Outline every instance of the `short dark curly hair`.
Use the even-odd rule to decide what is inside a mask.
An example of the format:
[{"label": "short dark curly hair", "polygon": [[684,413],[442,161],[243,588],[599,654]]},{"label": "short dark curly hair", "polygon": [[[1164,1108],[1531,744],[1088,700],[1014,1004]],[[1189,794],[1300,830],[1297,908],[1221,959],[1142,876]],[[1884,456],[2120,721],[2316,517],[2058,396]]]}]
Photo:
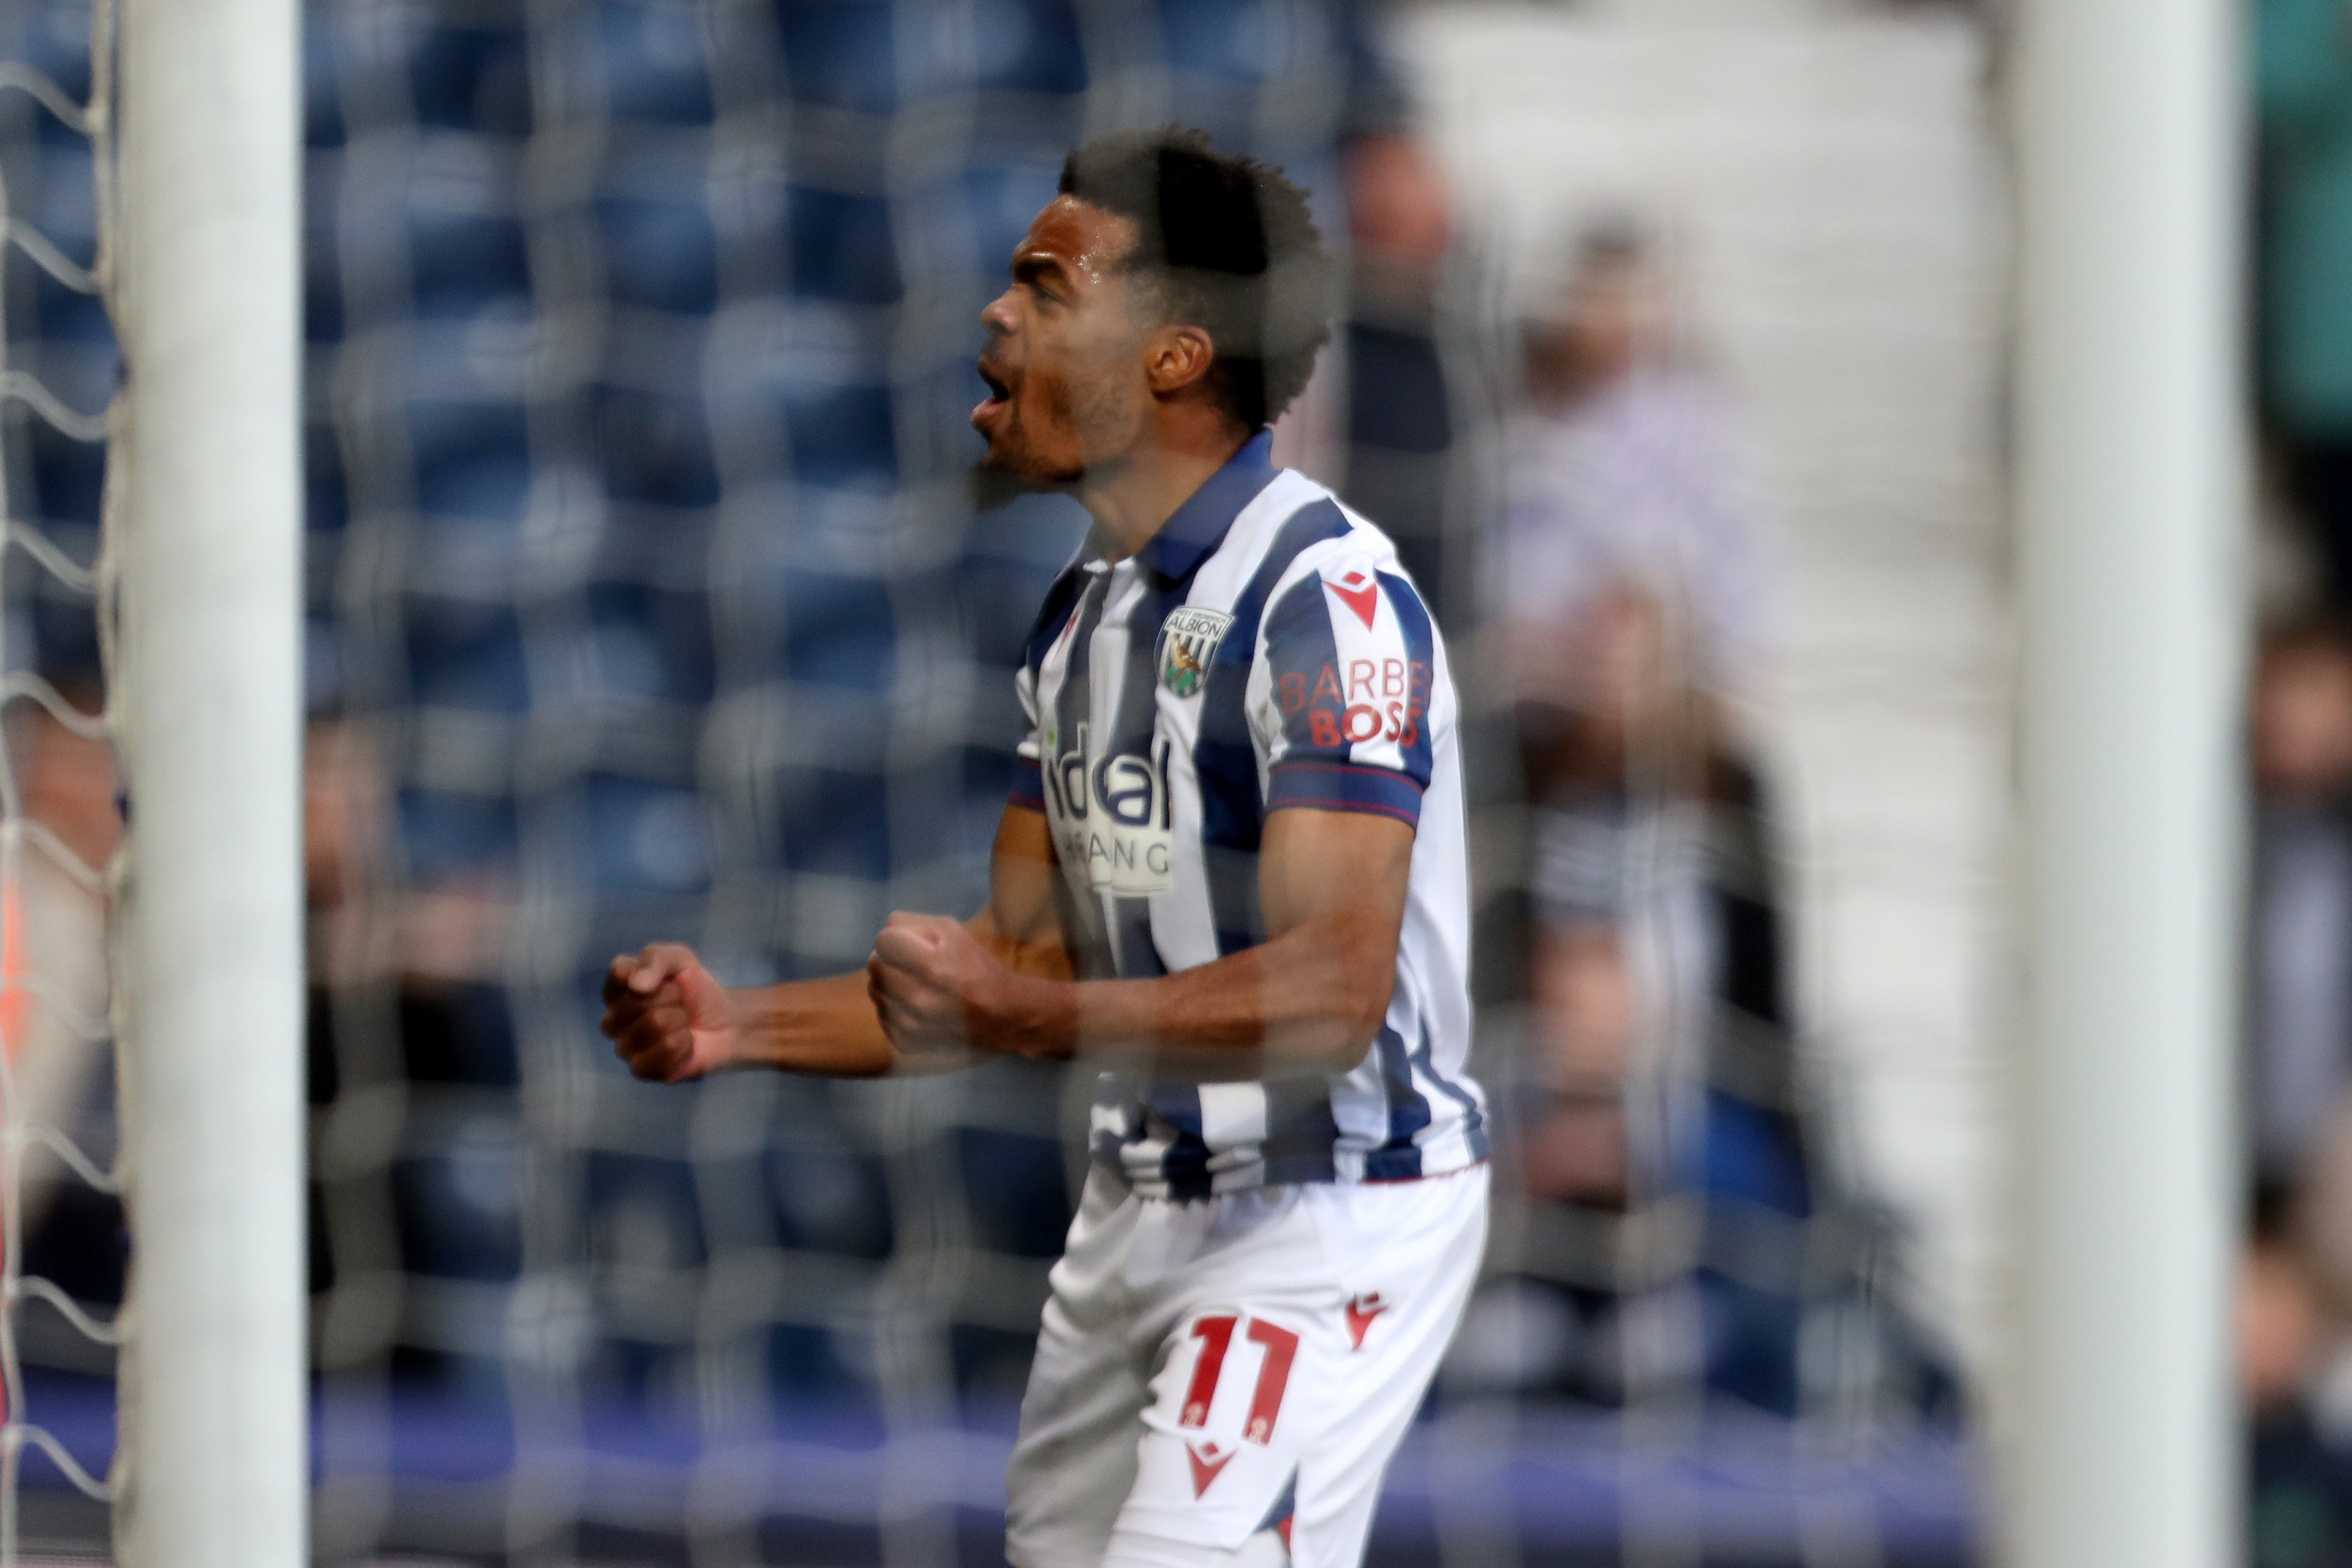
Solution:
[{"label": "short dark curly hair", "polygon": [[1140,237],[1126,268],[1150,277],[1169,321],[1204,329],[1215,347],[1209,382],[1227,413],[1245,429],[1260,429],[1287,408],[1307,383],[1317,353],[1330,333],[1335,272],[1309,212],[1307,193],[1276,168],[1250,158],[1219,153],[1205,131],[1169,126],[1157,130],[1111,132],[1090,140],[1069,153],[1060,176],[1060,193],[1137,222]]}]

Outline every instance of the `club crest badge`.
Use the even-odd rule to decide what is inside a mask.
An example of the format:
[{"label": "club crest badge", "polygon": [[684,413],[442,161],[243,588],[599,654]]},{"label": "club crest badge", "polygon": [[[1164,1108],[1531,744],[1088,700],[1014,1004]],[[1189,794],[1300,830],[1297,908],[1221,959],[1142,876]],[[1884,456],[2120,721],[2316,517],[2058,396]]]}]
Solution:
[{"label": "club crest badge", "polygon": [[1181,606],[1169,613],[1160,628],[1158,662],[1160,681],[1177,698],[1189,698],[1200,691],[1223,637],[1233,622],[1233,615],[1223,612]]}]

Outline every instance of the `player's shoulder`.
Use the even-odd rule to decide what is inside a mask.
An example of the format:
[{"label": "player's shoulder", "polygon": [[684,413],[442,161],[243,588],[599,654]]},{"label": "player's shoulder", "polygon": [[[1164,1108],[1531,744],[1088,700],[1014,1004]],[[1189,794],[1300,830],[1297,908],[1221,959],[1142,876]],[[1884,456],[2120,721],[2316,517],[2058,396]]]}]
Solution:
[{"label": "player's shoulder", "polygon": [[1074,551],[1050,584],[1024,643],[1024,667],[1033,669],[1037,667],[1050,646],[1057,639],[1074,610],[1086,578],[1087,552],[1083,545]]},{"label": "player's shoulder", "polygon": [[[1271,595],[1279,598],[1308,577],[1364,582],[1378,580],[1385,593],[1419,598],[1419,590],[1401,561],[1392,539],[1374,521],[1320,484],[1286,469],[1285,476],[1298,482],[1284,499],[1297,501],[1290,509],[1291,531],[1299,536],[1298,546],[1283,563]],[[1312,519],[1314,527],[1301,529],[1296,521]]]}]

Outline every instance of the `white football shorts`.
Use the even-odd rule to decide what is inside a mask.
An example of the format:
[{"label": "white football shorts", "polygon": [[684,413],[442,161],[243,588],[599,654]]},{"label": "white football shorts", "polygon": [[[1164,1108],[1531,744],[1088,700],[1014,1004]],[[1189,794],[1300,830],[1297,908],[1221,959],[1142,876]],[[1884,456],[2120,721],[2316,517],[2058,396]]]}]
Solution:
[{"label": "white football shorts", "polygon": [[1108,1173],[1092,1172],[1052,1286],[1009,1472],[1008,1555],[1015,1568],[1254,1568],[1287,1560],[1297,1568],[1357,1568],[1384,1472],[1443,1358],[1477,1275],[1486,1237],[1488,1174],[1484,1166],[1410,1182],[1276,1185],[1188,1202],[1139,1198]]}]

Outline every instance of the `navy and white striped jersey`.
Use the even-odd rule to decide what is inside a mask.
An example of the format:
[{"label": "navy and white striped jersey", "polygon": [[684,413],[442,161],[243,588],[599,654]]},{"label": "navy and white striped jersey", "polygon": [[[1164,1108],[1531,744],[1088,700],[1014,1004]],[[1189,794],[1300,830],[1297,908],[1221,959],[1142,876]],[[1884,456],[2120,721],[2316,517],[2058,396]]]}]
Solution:
[{"label": "navy and white striped jersey", "polygon": [[1385,535],[1310,479],[1274,466],[1262,433],[1187,500],[1138,555],[1112,563],[1089,543],[1050,590],[1016,682],[1030,724],[1013,803],[1046,813],[1062,875],[1061,917],[1080,978],[1154,977],[1211,962],[1265,941],[1256,857],[1267,813],[1287,806],[1380,813],[1417,826],[1393,993],[1379,1039],[1355,1071],[1276,1080],[1193,1085],[1105,1073],[1093,1109],[1093,1155],[1148,1195],[1194,1197],[1268,1183],[1399,1180],[1454,1171],[1486,1158],[1484,1100],[1466,1071],[1471,1029],[1464,793],[1454,693],[1438,630]]}]

